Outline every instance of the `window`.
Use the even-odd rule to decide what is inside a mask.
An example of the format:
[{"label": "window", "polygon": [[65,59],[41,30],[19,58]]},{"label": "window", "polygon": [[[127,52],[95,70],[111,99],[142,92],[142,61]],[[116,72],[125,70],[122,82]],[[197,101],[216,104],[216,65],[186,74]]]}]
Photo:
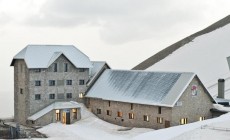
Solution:
[{"label": "window", "polygon": [[55,86],[55,80],[49,80],[49,86]]},{"label": "window", "polygon": [[84,85],[84,80],[79,80],[79,85]]},{"label": "window", "polygon": [[60,110],[56,110],[56,121],[60,121]]},{"label": "window", "polygon": [[111,110],[107,110],[107,115],[110,116],[112,115],[112,111]]},{"label": "window", "polygon": [[64,72],[68,72],[68,63],[64,63]]},{"label": "window", "polygon": [[57,63],[54,63],[53,71],[56,72],[57,72]]},{"label": "window", "polygon": [[84,72],[86,70],[83,68],[79,68],[79,72]]},{"label": "window", "polygon": [[72,80],[66,80],[66,85],[72,85]]},{"label": "window", "polygon": [[34,72],[38,73],[41,72],[41,69],[34,69]]},{"label": "window", "polygon": [[82,99],[84,95],[83,93],[79,93],[79,98],[81,98]]},{"label": "window", "polygon": [[110,108],[111,103],[112,102],[108,101],[109,106]]},{"label": "window", "polygon": [[39,94],[35,94],[35,100],[40,100],[41,99],[41,95]]},{"label": "window", "polygon": [[199,117],[199,121],[201,121],[205,120],[205,117]]},{"label": "window", "polygon": [[55,94],[49,94],[49,99],[55,99]]},{"label": "window", "polygon": [[157,123],[158,123],[162,124],[163,122],[163,118],[161,117],[157,117]]},{"label": "window", "polygon": [[158,107],[158,114],[161,114],[161,107]]},{"label": "window", "polygon": [[118,111],[117,113],[117,117],[122,117],[122,112]]},{"label": "window", "polygon": [[149,116],[147,115],[145,115],[143,116],[144,120],[145,121],[149,122]]},{"label": "window", "polygon": [[187,124],[187,118],[181,118],[180,120],[180,124],[183,125],[183,124]]},{"label": "window", "polygon": [[73,117],[75,119],[77,119],[77,109],[72,109]]},{"label": "window", "polygon": [[41,86],[41,81],[37,80],[35,82],[35,86]]},{"label": "window", "polygon": [[20,88],[20,94],[23,94],[23,90],[24,89]]},{"label": "window", "polygon": [[101,109],[97,109],[97,114],[101,114]]},{"label": "window", "polygon": [[66,96],[67,99],[71,99],[72,97],[72,93],[67,93]]},{"label": "window", "polygon": [[133,110],[133,103],[131,103],[131,110]]},{"label": "window", "polygon": [[129,113],[129,119],[134,119],[134,113]]}]

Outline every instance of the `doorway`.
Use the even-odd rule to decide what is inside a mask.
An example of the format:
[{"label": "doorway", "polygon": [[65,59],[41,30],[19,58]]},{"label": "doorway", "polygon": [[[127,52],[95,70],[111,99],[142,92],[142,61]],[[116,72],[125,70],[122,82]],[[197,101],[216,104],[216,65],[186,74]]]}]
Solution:
[{"label": "doorway", "polygon": [[63,110],[62,117],[62,123],[65,124],[70,124],[70,111],[68,110]]},{"label": "doorway", "polygon": [[167,121],[166,119],[165,124],[165,128],[171,127],[170,126],[170,121]]}]

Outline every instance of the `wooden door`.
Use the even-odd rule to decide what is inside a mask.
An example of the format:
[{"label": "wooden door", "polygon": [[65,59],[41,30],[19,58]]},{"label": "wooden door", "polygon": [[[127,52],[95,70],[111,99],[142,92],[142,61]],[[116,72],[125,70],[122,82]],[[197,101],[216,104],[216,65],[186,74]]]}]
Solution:
[{"label": "wooden door", "polygon": [[165,128],[171,127],[170,126],[170,121],[167,121],[166,119],[165,124]]}]

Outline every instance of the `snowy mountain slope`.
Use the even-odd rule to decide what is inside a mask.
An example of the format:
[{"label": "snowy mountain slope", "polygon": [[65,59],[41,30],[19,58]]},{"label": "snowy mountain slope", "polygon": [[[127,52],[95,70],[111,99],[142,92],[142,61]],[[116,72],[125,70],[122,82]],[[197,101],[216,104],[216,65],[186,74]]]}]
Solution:
[{"label": "snowy mountain slope", "polygon": [[[195,38],[190,42],[184,45],[178,49],[174,50],[174,52],[156,63],[148,66],[147,71],[169,71],[192,72],[196,73],[209,91],[213,96],[217,96],[217,80],[220,78],[224,78],[226,81],[226,93],[227,98],[230,98],[230,74],[226,57],[230,56],[230,24],[226,24],[226,25],[211,32],[202,35]],[[229,15],[226,19],[230,19]]]}]

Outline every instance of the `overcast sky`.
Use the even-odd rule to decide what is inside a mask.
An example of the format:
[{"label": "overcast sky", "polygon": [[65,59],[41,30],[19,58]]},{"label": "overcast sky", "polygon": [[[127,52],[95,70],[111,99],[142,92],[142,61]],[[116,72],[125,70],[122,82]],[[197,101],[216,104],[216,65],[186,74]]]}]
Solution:
[{"label": "overcast sky", "polygon": [[[14,55],[22,49],[28,44],[59,44],[63,45],[68,44],[76,46],[93,60],[100,60],[107,61],[112,68],[121,69],[130,69],[142,61],[175,42],[193,33],[198,31],[223,18],[230,13],[230,0],[139,0],[0,0],[0,43],[1,47],[0,56],[2,62],[0,63],[1,69],[0,77],[1,81],[0,98],[0,103],[5,96],[9,100],[8,104],[12,104],[13,100],[13,68],[9,66]],[[12,111],[12,106],[11,105],[9,107]]]}]

